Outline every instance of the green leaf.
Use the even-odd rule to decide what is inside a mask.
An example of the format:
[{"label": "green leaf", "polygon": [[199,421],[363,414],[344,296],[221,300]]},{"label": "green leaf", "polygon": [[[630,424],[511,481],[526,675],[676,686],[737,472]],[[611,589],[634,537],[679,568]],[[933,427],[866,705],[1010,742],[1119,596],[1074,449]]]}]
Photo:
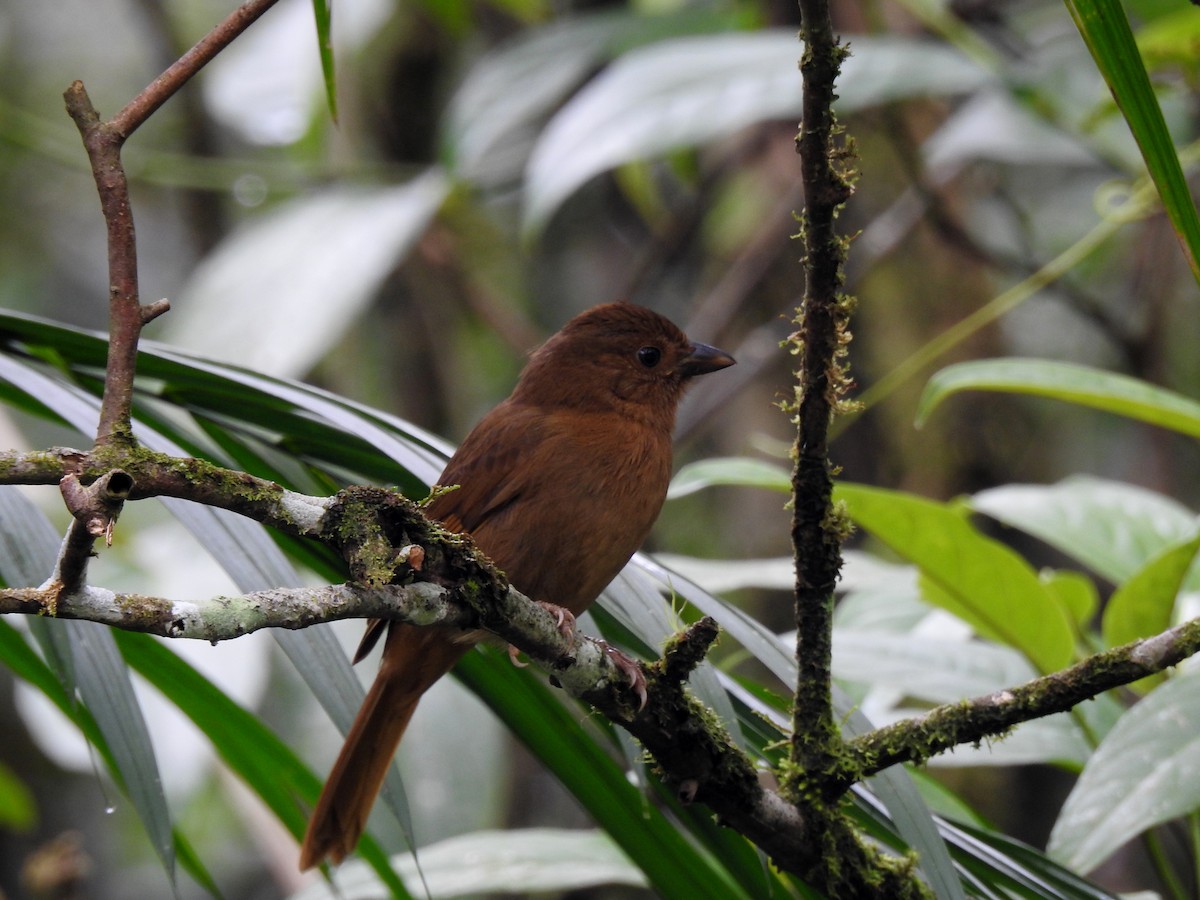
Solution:
[{"label": "green leaf", "polygon": [[1106,605],[1102,621],[1102,632],[1106,647],[1115,647],[1140,638],[1150,637],[1168,629],[1172,623],[1176,599],[1200,549],[1200,533],[1191,538],[1169,547],[1151,560],[1139,571],[1118,587]]},{"label": "green leaf", "polygon": [[1118,848],[1148,828],[1194,811],[1200,803],[1200,780],[1194,776],[1200,765],[1200,734],[1189,725],[1200,719],[1200,671],[1191,669],[1169,679],[1128,711],[1100,744],[1066,800],[1049,839],[1049,853],[1065,865],[1084,873],[1093,870]]},{"label": "green leaf", "polygon": [[[655,157],[674,149],[693,146],[722,137],[756,122],[797,119],[801,110],[801,94],[795,69],[803,49],[792,30],[781,29],[666,40],[625,53],[565,105],[544,130],[526,166],[526,231],[541,229],[566,197],[593,176],[627,162]],[[854,36],[853,55],[844,61],[837,110],[841,114],[907,97],[958,94],[986,84],[991,75],[946,45],[901,38]]]},{"label": "green leaf", "polygon": [[1021,651],[1041,673],[1053,672],[1069,663],[1074,654],[1074,631],[1066,611],[1040,581],[1029,564],[1009,548],[976,532],[960,509],[899,492],[842,483],[835,490],[835,498],[845,501],[851,518],[902,557],[918,566],[927,584],[927,596],[971,624],[984,636],[992,637]]},{"label": "green leaf", "polygon": [[1113,413],[1200,438],[1200,404],[1185,396],[1130,377],[1076,364],[1034,359],[996,359],[956,364],[941,370],[930,379],[919,402],[916,420],[918,427],[927,421],[934,408],[949,396],[966,390],[984,390],[1035,395],[1077,404]]},{"label": "green leaf", "polygon": [[[114,631],[114,636],[126,662],[174,703],[211,741],[216,752],[298,840],[303,833],[308,818],[299,801],[314,804],[322,783],[278,737],[255,716],[238,705],[174,653],[147,635]],[[408,897],[407,891],[370,835],[363,837],[360,849],[397,897]]]},{"label": "green leaf", "polygon": [[687,464],[682,467],[671,482],[668,491],[668,499],[675,499],[712,486],[744,486],[764,488],[782,493],[791,493],[791,472],[785,467],[754,458],[744,457],[716,457]]},{"label": "green leaf", "polygon": [[236,363],[259,372],[297,376],[305,373],[326,353],[378,293],[380,286],[421,236],[446,197],[450,184],[439,170],[433,169],[403,184],[365,190],[359,187],[327,188],[280,205],[237,230],[198,266],[172,313],[159,327],[163,340],[186,346],[198,354]]},{"label": "green leaf", "polygon": [[1073,476],[1054,485],[1009,485],[980,492],[968,500],[971,508],[1036,537],[1117,585],[1126,582],[1167,547],[1192,539],[1196,530],[1195,514],[1172,499],[1137,486],[1085,476]]},{"label": "green leaf", "polygon": [[532,750],[645,873],[657,895],[667,898],[730,898],[762,895],[744,893],[751,885],[738,886],[722,868],[719,861],[697,851],[656,807],[644,800],[601,745],[579,728],[577,713],[560,703],[530,670],[514,668],[503,654],[476,652],[467,654],[456,668],[456,675],[503,719],[510,729]]},{"label": "green leaf", "polygon": [[114,639],[115,630],[93,622],[74,621],[62,623],[68,627],[80,695],[104,736],[118,770],[123,776],[127,793],[172,883],[175,879],[174,841],[170,817],[149,732],[126,668]]},{"label": "green leaf", "polygon": [[336,81],[332,40],[332,0],[312,0],[315,20],[319,54],[327,102],[331,117],[336,124],[338,118]]},{"label": "green leaf", "polygon": [[1033,679],[1036,673],[1022,654],[1015,649],[977,640],[953,640],[926,638],[907,633],[893,634],[834,629],[833,670],[836,678],[894,689],[899,693],[940,704],[955,702],[965,697],[985,694]]},{"label": "green leaf", "polygon": [[30,832],[37,823],[37,809],[33,794],[22,780],[6,765],[0,762],[0,826],[7,830],[19,832]]},{"label": "green leaf", "polygon": [[[420,867],[432,896],[443,898],[503,893],[522,895],[570,892],[610,885],[646,888],[646,879],[605,833],[594,830],[567,830],[547,828],[530,828],[501,831],[482,831],[456,836],[420,848]],[[338,869],[331,884],[318,883],[292,896],[292,900],[326,900],[380,893],[382,887],[368,867],[353,861]],[[395,857],[391,864],[410,883],[419,884],[417,870],[411,854]]]},{"label": "green leaf", "polygon": [[[837,679],[867,685],[875,689],[862,706],[878,724],[888,724],[899,718],[922,713],[910,701],[907,707],[898,705],[911,698],[935,704],[956,703],[968,697],[985,695],[1000,689],[1028,681],[1036,675],[1026,658],[1014,649],[978,640],[933,639],[910,633],[869,632],[834,629],[833,670]],[[932,766],[1008,765],[1049,762],[1083,764],[1091,753],[1087,737],[1069,714],[1062,714],[1024,723],[1002,741],[985,743],[977,747],[960,747],[931,761]],[[879,694],[888,705],[880,709]]]},{"label": "green leaf", "polygon": [[746,29],[746,15],[708,9],[685,9],[678,12],[648,16],[622,10],[574,15],[526,32],[496,48],[473,65],[451,101],[442,138],[442,155],[456,175],[485,187],[506,186],[519,179],[540,128],[579,84],[615,55],[643,45],[682,35]]},{"label": "green leaf", "polygon": [[1176,150],[1126,17],[1119,0],[1064,0],[1098,68],[1104,77],[1135,138],[1194,276],[1200,282],[1200,217],[1184,176]]},{"label": "green leaf", "polygon": [[1081,631],[1090,626],[1093,617],[1099,606],[1099,597],[1095,583],[1087,576],[1079,572],[1055,570],[1044,570],[1040,575],[1043,582],[1069,613],[1077,626]]}]

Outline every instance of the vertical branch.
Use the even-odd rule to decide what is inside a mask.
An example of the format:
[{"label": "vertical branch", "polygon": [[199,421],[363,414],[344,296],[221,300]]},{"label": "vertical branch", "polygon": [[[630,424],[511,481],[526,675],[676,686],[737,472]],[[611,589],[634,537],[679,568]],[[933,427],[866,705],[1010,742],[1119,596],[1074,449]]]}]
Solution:
[{"label": "vertical branch", "polygon": [[128,182],[121,160],[121,150],[126,139],[209,61],[278,0],[247,0],[134,98],[109,122],[102,121],[81,81],[75,81],[64,93],[67,111],[80,131],[96,183],[107,230],[109,277],[109,343],[105,386],[96,438],[96,446],[132,442],[131,411],[136,354],[142,326],[170,308],[164,300],[143,307],[139,298],[135,228],[130,204]]},{"label": "vertical branch", "polygon": [[143,320],[138,290],[135,230],[129,201],[128,182],[119,156],[126,135],[101,119],[82,84],[77,79],[64,94],[68,112],[80,131],[96,183],[107,230],[109,277],[109,343],[105,388],[96,438],[96,446],[132,440],[130,421],[133,377],[138,341]]},{"label": "vertical branch", "polygon": [[790,338],[800,358],[793,496],[792,538],[796,562],[795,610],[799,675],[794,705],[791,760],[794,777],[827,773],[835,767],[841,739],[832,713],[830,660],[833,593],[841,565],[841,523],[832,506],[832,469],[828,456],[828,429],[847,382],[842,368],[849,303],[841,293],[846,242],[835,231],[836,212],[852,193],[849,178],[840,165],[845,153],[833,143],[838,130],[832,109],[835,81],[846,53],[833,33],[827,0],[800,0],[804,51],[800,64],[804,93],[801,129],[796,141],[801,160],[805,207],[801,219],[806,285],[796,333]]},{"label": "vertical branch", "polygon": [[822,845],[819,861],[804,877],[829,897],[929,898],[928,890],[915,874],[915,859],[889,857],[864,840],[838,806],[846,760],[845,747],[832,711],[831,660],[833,595],[840,568],[844,521],[832,504],[833,468],[828,457],[828,431],[849,383],[844,366],[851,301],[841,293],[847,242],[835,229],[837,213],[852,193],[851,146],[835,143],[838,130],[832,108],[836,78],[847,52],[834,36],[827,0],[799,0],[805,49],[801,62],[804,96],[801,130],[797,137],[805,199],[801,223],[806,284],[796,332],[789,338],[800,359],[795,414],[797,437],[792,483],[793,499],[792,537],[796,564],[795,611],[798,671],[789,762],[783,773],[783,787]]}]

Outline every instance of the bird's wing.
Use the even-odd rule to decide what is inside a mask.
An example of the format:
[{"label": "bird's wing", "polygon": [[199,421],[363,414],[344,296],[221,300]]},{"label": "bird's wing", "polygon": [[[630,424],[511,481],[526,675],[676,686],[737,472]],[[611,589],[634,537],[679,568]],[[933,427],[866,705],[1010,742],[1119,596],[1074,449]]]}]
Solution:
[{"label": "bird's wing", "polygon": [[[539,410],[505,401],[484,417],[461,444],[438,480],[438,485],[458,487],[435,498],[424,509],[426,516],[442,523],[449,531],[470,533],[519,498],[530,483],[539,476],[538,466],[520,465],[544,438],[543,418]],[[369,621],[353,659],[354,665],[368,655],[386,630],[388,620],[374,619]]]},{"label": "bird's wing", "polygon": [[545,439],[544,416],[539,410],[505,401],[489,413],[468,436],[448,464],[438,481],[441,486],[457,485],[457,489],[441,494],[426,506],[425,513],[452,531],[473,533],[485,522],[515,501],[542,475],[536,466],[521,463],[537,453],[538,446]]}]

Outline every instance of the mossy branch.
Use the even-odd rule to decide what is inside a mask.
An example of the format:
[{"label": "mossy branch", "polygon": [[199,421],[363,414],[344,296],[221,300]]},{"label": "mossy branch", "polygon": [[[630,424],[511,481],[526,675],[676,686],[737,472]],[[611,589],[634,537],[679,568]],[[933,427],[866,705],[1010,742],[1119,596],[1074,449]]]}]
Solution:
[{"label": "mossy branch", "polygon": [[[836,214],[851,194],[850,180],[837,161],[841,152],[835,145],[837,130],[832,108],[836,79],[846,53],[833,33],[826,0],[801,0],[803,55],[800,65],[804,89],[803,116],[797,140],[806,206],[800,216],[804,254],[805,292],[791,344],[799,363],[795,418],[798,434],[794,448],[792,540],[796,563],[795,610],[799,675],[793,710],[793,731],[790,760],[792,773],[829,771],[837,759],[840,735],[833,716],[830,669],[833,593],[841,566],[840,548],[842,533],[832,502],[832,470],[828,450],[828,429],[847,382],[842,368],[849,306],[841,295],[845,243],[836,232]],[[789,784],[797,795],[805,792],[794,780]]]},{"label": "mossy branch", "polygon": [[[161,496],[185,499],[233,511],[287,533],[321,542],[341,555],[353,581],[316,588],[276,589],[191,603],[114,591],[85,584],[92,534],[85,551],[59,554],[75,561],[69,580],[61,567],[40,587],[0,590],[0,612],[87,619],[123,629],[174,638],[228,640],[265,627],[298,628],[351,617],[379,617],[428,626],[486,631],[522,650],[550,672],[556,682],[641,740],[665,780],[686,801],[704,803],[725,823],[758,844],[782,870],[798,874],[815,863],[813,836],[796,808],[759,784],[756,769],[714,716],[687,691],[686,679],[716,637],[716,623],[704,618],[669,643],[662,660],[647,667],[644,705],[603,644],[581,635],[563,636],[553,615],[515,590],[466,536],[450,533],[424,517],[419,506],[396,492],[376,487],[349,487],[329,497],[304,496],[273,483],[195,459],[176,459],[138,447],[110,445],[89,452],[61,447],[32,453],[0,453],[0,484],[78,484],[69,491],[80,522],[91,522],[119,465],[119,485],[130,500]],[[90,528],[104,533],[108,519]]]},{"label": "mossy branch", "polygon": [[833,712],[831,663],[834,590],[841,568],[841,543],[848,526],[832,499],[834,469],[829,456],[829,427],[849,385],[845,362],[851,301],[842,294],[843,271],[848,241],[836,232],[837,214],[852,193],[851,147],[841,142],[833,110],[836,80],[847,52],[834,35],[827,0],[799,0],[804,50],[800,65],[804,92],[802,121],[796,143],[800,157],[805,206],[800,218],[804,254],[805,292],[790,345],[799,362],[795,404],[789,406],[797,426],[792,483],[793,513],[791,535],[796,568],[794,597],[798,674],[793,703],[790,755],[780,774],[784,792],[824,842],[814,864],[804,873],[807,881],[831,897],[883,896],[901,898],[928,896],[928,890],[918,878],[912,860],[887,857],[865,841],[845,815],[829,785],[842,783],[846,772],[843,740]]},{"label": "mossy branch", "polygon": [[852,783],[901,762],[921,763],[946,750],[1004,735],[1013,727],[1027,721],[1067,711],[1111,689],[1118,688],[1163,671],[1200,652],[1200,619],[1195,619],[1153,636],[1093,655],[1068,668],[1007,689],[935,708],[920,716],[900,721],[862,736],[846,745],[848,776],[840,784],[842,790],[848,789]]}]

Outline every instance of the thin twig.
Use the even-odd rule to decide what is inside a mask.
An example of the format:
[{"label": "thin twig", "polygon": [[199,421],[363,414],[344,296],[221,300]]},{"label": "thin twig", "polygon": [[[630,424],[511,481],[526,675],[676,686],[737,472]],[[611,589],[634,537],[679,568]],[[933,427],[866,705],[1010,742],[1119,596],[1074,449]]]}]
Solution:
[{"label": "thin twig", "polygon": [[275,4],[279,0],[247,0],[145,88],[114,117],[110,125],[124,141],[162,105],[219,53]]},{"label": "thin twig", "polygon": [[166,300],[142,308],[139,297],[135,228],[129,198],[128,181],[120,158],[125,139],[219,52],[278,0],[248,0],[143,90],[109,122],[102,121],[81,81],[74,81],[64,93],[68,113],[80,131],[96,183],[107,231],[109,278],[109,344],[105,386],[96,438],[97,446],[134,442],[130,421],[137,345],[143,325],[167,309]]}]

